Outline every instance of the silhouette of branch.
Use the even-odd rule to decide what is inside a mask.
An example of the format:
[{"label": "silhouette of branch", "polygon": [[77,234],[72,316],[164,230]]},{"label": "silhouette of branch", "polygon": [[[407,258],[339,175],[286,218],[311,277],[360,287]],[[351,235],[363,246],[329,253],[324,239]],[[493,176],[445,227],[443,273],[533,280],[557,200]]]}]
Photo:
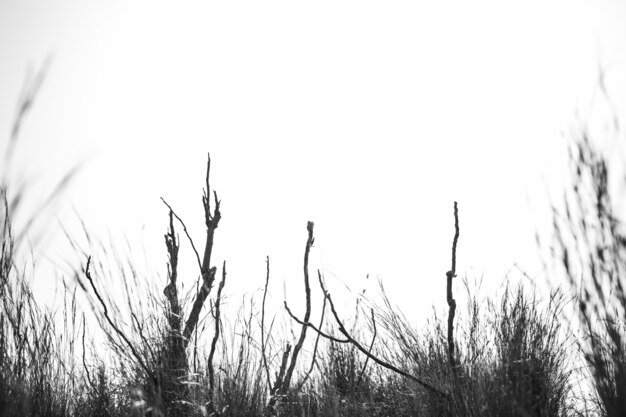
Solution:
[{"label": "silhouette of branch", "polygon": [[452,281],[455,276],[456,278],[456,251],[459,234],[458,209],[456,200],[454,204],[455,232],[452,247],[452,259],[451,270],[446,273],[447,281],[447,303],[449,307],[448,318],[447,336],[448,350],[448,358],[450,366],[455,370],[456,362],[454,352],[454,320],[456,308],[456,303],[452,293]]},{"label": "silhouette of branch", "polygon": [[269,255],[266,258],[266,278],[262,302],[261,321],[261,350],[263,362],[263,366],[265,370],[268,387],[271,386],[271,382],[268,363],[267,362],[267,358],[265,340],[265,305],[268,288],[269,279],[270,275],[270,268]]},{"label": "silhouette of branch", "polygon": [[[304,262],[304,282],[305,284],[306,308],[303,322],[308,323],[311,315],[311,299],[308,268],[310,250],[313,245],[314,241],[313,233],[314,223],[310,221],[307,223],[308,239],[305,247]],[[282,390],[283,394],[288,392],[289,386],[296,364],[298,356],[306,337],[307,325],[302,325],[299,339],[295,346],[291,357],[291,361],[283,382]]]},{"label": "silhouette of branch", "polygon": [[265,414],[271,416],[276,414],[276,410],[275,408],[281,396],[282,392],[280,392],[282,384],[284,380],[285,371],[287,366],[288,361],[291,350],[291,344],[287,342],[285,350],[283,354],[280,368],[278,373],[276,373],[276,377],[274,385],[270,388],[270,398],[266,407]]},{"label": "silhouette of branch", "polygon": [[169,282],[166,286],[163,291],[170,305],[170,310],[167,315],[168,323],[170,327],[170,331],[174,333],[174,337],[181,337],[181,308],[179,303],[176,282],[177,284],[177,271],[179,247],[179,241],[176,236],[173,221],[174,212],[170,209],[169,214],[169,228],[168,233],[164,236],[169,258],[168,273]]},{"label": "silhouette of branch", "polygon": [[[318,331],[316,338],[313,351],[311,363],[310,367],[303,378],[299,383],[296,390],[298,392],[300,391],[310,376],[312,372],[317,361],[317,357],[316,356],[321,335]],[[325,298],[324,298],[321,316],[320,321],[319,328],[321,328],[323,324],[325,313],[327,303]]]},{"label": "silhouette of branch", "polygon": [[218,226],[221,217],[220,204],[217,194],[214,190],[215,207],[213,213],[211,213],[209,176],[211,159],[209,153],[207,163],[206,188],[202,199],[205,213],[205,222],[207,229],[207,234],[203,259],[201,264],[202,284],[197,294],[193,304],[192,309],[185,325],[183,336],[185,341],[185,347],[189,343],[190,337],[197,325],[200,312],[211,290],[215,278],[216,268],[210,266],[215,230]]},{"label": "silhouette of branch", "polygon": [[223,265],[222,274],[222,278],[218,287],[215,304],[215,314],[214,318],[215,328],[215,333],[212,340],[209,356],[207,361],[209,374],[209,379],[210,395],[213,396],[214,390],[214,374],[213,359],[220,333],[220,313],[221,297],[222,291],[224,287],[226,278],[226,263],[224,260]]}]

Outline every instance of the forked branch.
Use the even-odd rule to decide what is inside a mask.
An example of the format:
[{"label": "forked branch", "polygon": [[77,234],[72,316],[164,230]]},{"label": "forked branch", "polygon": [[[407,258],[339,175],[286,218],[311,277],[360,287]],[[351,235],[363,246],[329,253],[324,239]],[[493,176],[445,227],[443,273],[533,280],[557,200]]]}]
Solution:
[{"label": "forked branch", "polygon": [[190,338],[197,325],[200,313],[205,301],[209,294],[213,285],[216,273],[216,268],[210,266],[215,230],[218,226],[221,217],[220,206],[220,202],[215,191],[213,191],[215,207],[212,213],[211,208],[210,196],[211,192],[209,180],[211,159],[209,154],[207,163],[206,186],[202,200],[205,213],[205,222],[207,230],[207,234],[204,253],[201,266],[202,284],[194,301],[192,309],[186,322],[183,335],[186,347],[189,342]]}]

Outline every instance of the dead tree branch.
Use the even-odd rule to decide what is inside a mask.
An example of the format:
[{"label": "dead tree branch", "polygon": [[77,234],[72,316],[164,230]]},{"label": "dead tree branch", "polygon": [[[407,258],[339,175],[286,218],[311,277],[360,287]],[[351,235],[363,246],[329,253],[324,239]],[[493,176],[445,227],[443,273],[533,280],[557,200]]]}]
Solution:
[{"label": "dead tree branch", "polygon": [[263,364],[266,374],[266,379],[269,388],[271,386],[271,382],[268,363],[267,362],[267,358],[265,340],[265,305],[268,288],[270,273],[270,268],[269,255],[266,258],[266,278],[262,302],[261,319],[261,349]]},{"label": "dead tree branch", "polygon": [[[310,367],[302,379],[297,386],[296,391],[299,392],[302,388],[310,376],[317,362],[317,353],[320,337],[321,339],[321,335],[318,331],[314,345],[313,353]],[[320,328],[322,327],[324,320],[326,307],[327,303],[325,298],[324,300],[321,315],[319,327]]]},{"label": "dead tree branch", "polygon": [[455,276],[456,278],[456,251],[459,234],[459,227],[457,202],[454,202],[455,234],[453,239],[451,269],[446,273],[447,281],[447,302],[449,307],[448,318],[447,336],[448,350],[448,358],[450,366],[455,370],[456,362],[454,352],[455,348],[454,343],[454,320],[456,308],[456,303],[452,293],[452,281]]},{"label": "dead tree branch", "polygon": [[[304,320],[297,320],[301,325],[301,330],[300,335],[292,353],[288,368],[286,368],[291,348],[291,344],[287,344],[282,360],[280,371],[277,375],[275,382],[270,392],[270,397],[266,409],[266,414],[271,415],[277,414],[275,408],[282,399],[288,394],[291,380],[296,366],[298,357],[304,343],[311,313],[311,299],[308,267],[310,251],[314,243],[313,231],[314,227],[314,223],[310,221],[307,224],[308,237],[305,248],[303,269],[304,271],[305,295],[306,299]],[[285,301],[285,305],[290,315],[294,315],[289,311]],[[268,278],[269,276],[269,261],[268,263]],[[266,280],[266,290],[267,288],[267,278]]]},{"label": "dead tree branch", "polygon": [[[313,233],[314,223],[310,221],[307,224],[308,237],[305,249],[304,260],[304,282],[305,284],[306,308],[303,322],[308,323],[311,315],[311,299],[308,268],[310,250],[313,245],[314,241]],[[282,389],[283,393],[288,393],[289,386],[296,364],[298,356],[306,337],[307,326],[302,325],[299,339],[295,346],[291,357],[291,361],[283,382]]]},{"label": "dead tree branch", "polygon": [[204,254],[201,266],[202,284],[195,299],[189,316],[185,325],[183,336],[185,341],[185,346],[188,345],[190,338],[198,323],[199,315],[204,303],[210,292],[215,278],[216,268],[210,266],[215,230],[218,226],[221,217],[220,204],[217,194],[214,190],[215,209],[211,212],[210,196],[211,192],[209,180],[211,159],[209,154],[207,163],[206,188],[202,199],[205,213],[205,221],[207,232]]},{"label": "dead tree branch", "polygon": [[210,395],[213,396],[214,392],[214,373],[213,360],[216,348],[217,342],[219,338],[220,332],[220,313],[221,297],[222,291],[224,287],[226,278],[226,263],[224,260],[223,265],[222,274],[222,278],[218,287],[215,304],[215,317],[214,315],[215,332],[212,341],[209,356],[207,362],[207,366],[209,374],[209,379]]},{"label": "dead tree branch", "polygon": [[271,416],[276,415],[276,407],[279,400],[283,395],[281,391],[282,383],[283,383],[289,357],[291,350],[291,344],[287,342],[285,350],[283,353],[280,369],[276,374],[275,381],[274,385],[270,388],[270,398],[266,407],[266,414]]},{"label": "dead tree branch", "polygon": [[168,269],[168,275],[169,281],[163,292],[169,303],[170,310],[167,316],[170,330],[176,338],[181,336],[181,308],[179,303],[176,282],[177,284],[177,272],[179,245],[179,241],[175,233],[173,222],[174,213],[170,208],[169,215],[169,229],[166,235],[164,236],[169,258]]}]

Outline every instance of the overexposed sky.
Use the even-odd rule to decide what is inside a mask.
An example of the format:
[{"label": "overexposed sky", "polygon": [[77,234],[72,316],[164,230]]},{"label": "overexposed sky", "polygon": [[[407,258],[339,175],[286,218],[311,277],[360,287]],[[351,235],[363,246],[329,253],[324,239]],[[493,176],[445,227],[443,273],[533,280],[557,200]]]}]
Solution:
[{"label": "overexposed sky", "polygon": [[[1,0],[0,5],[0,145],[6,146],[19,93],[29,69],[37,69],[48,55],[53,61],[36,103],[25,122],[11,171],[15,179],[28,181],[31,207],[71,168],[80,163],[83,168],[55,207],[61,223],[75,225],[72,205],[96,235],[127,233],[132,245],[145,245],[151,265],[165,277],[165,250],[163,240],[167,219],[161,196],[176,208],[201,246],[204,233],[201,199],[207,151],[213,156],[212,183],[221,197],[223,218],[217,231],[213,263],[228,262],[230,293],[252,292],[263,284],[265,255],[271,255],[275,300],[282,300],[282,284],[299,291],[307,219],[316,223],[316,241],[311,266],[325,272],[329,281],[344,282],[358,292],[380,276],[393,300],[411,315],[427,312],[432,304],[445,305],[444,278],[449,266],[453,231],[452,202],[459,201],[461,230],[458,252],[458,273],[472,278],[484,275],[484,285],[494,289],[517,261],[531,276],[542,272],[533,234],[546,225],[548,187],[558,186],[566,161],[566,138],[578,113],[584,117],[597,92],[598,71],[605,68],[615,99],[623,101],[626,69],[626,9],[620,1],[324,2],[113,2]],[[72,256],[55,226],[39,250],[55,264]],[[192,284],[195,272],[188,248],[183,246],[189,266],[187,282]],[[47,289],[50,280],[36,284]]]}]

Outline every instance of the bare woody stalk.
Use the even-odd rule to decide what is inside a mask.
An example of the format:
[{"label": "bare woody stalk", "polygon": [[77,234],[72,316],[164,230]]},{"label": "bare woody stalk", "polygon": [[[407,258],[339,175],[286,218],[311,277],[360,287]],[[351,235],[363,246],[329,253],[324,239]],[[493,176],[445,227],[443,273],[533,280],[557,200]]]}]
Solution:
[{"label": "bare woody stalk", "polygon": [[[271,388],[271,382],[269,368],[267,360],[266,344],[265,331],[265,306],[270,274],[270,266],[269,255],[266,258],[266,278],[262,302],[261,317],[261,351],[263,363],[263,368],[265,369],[267,386]],[[269,339],[269,333],[268,336]]]},{"label": "bare woody stalk", "polygon": [[214,392],[214,373],[213,360],[220,333],[220,315],[221,295],[225,284],[226,276],[226,263],[224,260],[222,270],[222,278],[218,287],[215,303],[215,311],[214,318],[215,332],[212,339],[210,351],[207,362],[207,366],[209,375],[209,385],[211,398],[213,398]]},{"label": "bare woody stalk", "polygon": [[[308,237],[305,250],[304,259],[304,266],[303,270],[304,274],[305,294],[306,300],[306,307],[304,321],[308,323],[311,315],[311,299],[308,268],[310,250],[314,242],[313,231],[314,223],[310,221],[307,224]],[[291,359],[291,362],[286,374],[283,382],[282,391],[287,394],[290,382],[295,368],[298,355],[306,338],[307,326],[301,326],[301,331],[299,339],[294,348]]]},{"label": "bare woody stalk", "polygon": [[[314,346],[311,363],[309,368],[302,379],[298,384],[297,389],[296,387],[296,392],[299,392],[309,378],[317,362],[317,353],[320,339],[322,335],[318,333],[315,340]],[[320,321],[318,328],[322,326],[324,321],[326,306],[327,304],[326,299],[324,299],[322,309]]]},{"label": "bare woody stalk", "polygon": [[207,229],[207,234],[204,253],[201,266],[202,284],[193,304],[192,309],[186,322],[183,334],[186,346],[190,339],[190,337],[197,325],[201,309],[212,288],[216,272],[216,268],[210,266],[215,230],[218,226],[221,217],[220,206],[220,202],[215,191],[213,191],[215,202],[215,208],[211,213],[210,194],[211,193],[209,179],[211,159],[209,154],[207,163],[206,184],[206,189],[202,198],[205,214],[205,222]]},{"label": "bare woody stalk", "polygon": [[[290,385],[297,362],[298,357],[304,343],[306,336],[307,329],[311,314],[311,299],[308,267],[310,251],[314,243],[313,228],[314,230],[314,223],[310,221],[307,224],[308,235],[305,249],[303,269],[304,273],[305,295],[306,299],[304,320],[300,322],[301,326],[301,330],[300,335],[291,355],[291,359],[289,362],[289,355],[292,345],[287,343],[285,351],[281,362],[281,366],[275,382],[270,391],[270,397],[266,409],[266,413],[270,415],[275,415],[276,411],[275,407],[280,399],[284,398],[289,392]],[[268,264],[268,277],[266,281],[266,289],[269,276],[269,262]],[[288,361],[290,366],[287,367]],[[266,373],[268,368],[266,367]]]},{"label": "bare woody stalk", "polygon": [[181,333],[181,310],[177,290],[177,269],[178,261],[179,243],[174,230],[173,219],[174,213],[170,208],[169,215],[169,228],[168,232],[165,236],[165,240],[169,258],[168,273],[169,282],[163,291],[169,303],[170,310],[167,314],[167,318],[170,332],[176,337],[180,337]]},{"label": "bare woody stalk", "polygon": [[455,233],[453,240],[452,249],[451,271],[450,269],[446,274],[447,280],[447,303],[449,307],[447,329],[448,357],[449,363],[453,370],[456,366],[455,354],[454,331],[454,320],[456,309],[456,302],[453,297],[452,288],[452,281],[455,276],[456,278],[456,251],[459,234],[458,209],[456,200],[454,203]]}]

